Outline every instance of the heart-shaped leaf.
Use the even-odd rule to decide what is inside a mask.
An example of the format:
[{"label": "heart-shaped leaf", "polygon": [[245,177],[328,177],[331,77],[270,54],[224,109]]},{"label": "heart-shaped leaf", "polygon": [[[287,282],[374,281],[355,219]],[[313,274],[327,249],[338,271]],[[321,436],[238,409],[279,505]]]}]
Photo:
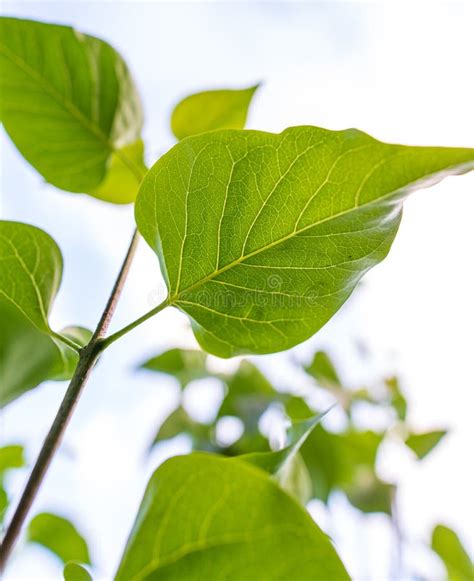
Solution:
[{"label": "heart-shaped leaf", "polygon": [[258,85],[246,89],[238,90],[212,90],[190,95],[177,104],[172,114],[171,125],[174,135],[179,139],[213,130],[224,129],[244,129],[250,104]]},{"label": "heart-shaped leaf", "polygon": [[173,458],[162,465],[151,478],[125,551],[116,579],[120,581],[158,579],[162,581],[181,579],[194,580],[225,578],[231,580],[252,579],[279,580],[296,578],[300,581],[319,579],[341,581],[349,578],[328,537],[321,531],[302,507],[288,495],[263,471],[242,461],[198,453]]},{"label": "heart-shaped leaf", "polygon": [[[59,287],[62,273],[62,258],[59,248],[50,236],[36,227],[16,222],[0,221],[0,319],[2,323],[0,338],[0,408],[47,379],[70,379],[77,363],[78,357],[77,351],[59,340],[60,336],[50,329],[48,318],[49,312]],[[80,346],[84,345],[90,337],[90,331],[77,327],[70,327],[63,330],[62,336]]]},{"label": "heart-shaped leaf", "polygon": [[[89,193],[107,200],[121,203],[133,200],[141,178],[143,164],[138,151],[131,152],[126,148],[139,140],[143,122],[140,101],[126,64],[112,47],[99,39],[80,33],[69,27],[4,17],[0,21],[0,68],[2,72],[0,86],[0,113],[5,129],[22,154],[49,183],[67,191]],[[119,180],[125,168],[135,176],[129,186],[134,189],[125,194],[121,191],[115,195],[110,189],[110,183]],[[119,178],[107,177],[109,168],[112,174],[119,173]]]},{"label": "heart-shaped leaf", "polygon": [[404,198],[415,189],[427,186],[447,175],[465,172],[474,167],[474,149],[412,147],[384,144],[357,130],[330,131],[313,127],[295,127],[278,135],[253,131],[218,131],[191,137],[176,145],[156,163],[143,181],[136,203],[136,218],[139,229],[159,258],[169,291],[168,302],[190,315],[198,342],[209,352],[224,357],[248,352],[268,353],[290,348],[311,336],[327,322],[348,298],[362,276],[385,257],[397,232]]}]

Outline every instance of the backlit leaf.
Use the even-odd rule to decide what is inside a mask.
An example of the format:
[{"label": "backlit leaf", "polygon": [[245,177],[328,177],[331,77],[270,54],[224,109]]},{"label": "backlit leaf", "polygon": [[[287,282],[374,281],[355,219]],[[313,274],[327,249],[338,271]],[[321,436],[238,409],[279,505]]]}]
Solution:
[{"label": "backlit leaf", "polygon": [[171,124],[174,135],[179,139],[208,131],[222,129],[243,129],[245,125],[249,106],[254,94],[259,85],[241,90],[212,90],[191,95],[179,102],[172,113]]},{"label": "backlit leaf", "polygon": [[304,443],[325,414],[321,414],[305,420],[293,422],[288,430],[286,447],[276,451],[251,453],[239,456],[238,459],[252,464],[273,475],[282,488],[299,500],[304,504],[312,498],[312,490],[311,477],[299,452]]},{"label": "backlit leaf", "polygon": [[90,558],[87,544],[83,537],[69,520],[54,514],[46,513],[42,513],[35,516],[29,524],[27,534],[29,542],[36,543],[44,547],[53,553],[65,564],[71,561],[76,561],[81,563],[90,564]]},{"label": "backlit leaf", "polygon": [[[0,408],[46,380],[53,379],[61,380],[70,378],[75,368],[78,358],[77,351],[61,342],[51,331],[48,321],[49,312],[59,287],[62,273],[62,258],[59,249],[50,236],[36,227],[15,222],[0,221],[0,319],[2,323],[0,338]],[[90,336],[90,331],[77,327],[68,327],[61,333],[81,346],[85,344]]]},{"label": "backlit leaf", "polygon": [[121,581],[158,579],[162,581],[181,579],[194,580],[225,578],[230,580],[257,579],[273,580],[294,579],[301,581],[318,579],[341,581],[349,578],[328,537],[321,531],[302,507],[288,495],[260,469],[239,460],[198,453],[167,460],[152,476],[125,551],[116,579]]},{"label": "backlit leaf", "polygon": [[48,234],[36,227],[16,222],[0,221],[0,298],[8,301],[20,311],[40,330],[49,333],[48,314],[59,287],[62,274],[62,257],[58,246]]},{"label": "backlit leaf", "polygon": [[439,524],[434,528],[432,536],[432,548],[442,560],[446,568],[448,581],[472,581],[474,574],[474,566],[469,555],[455,532],[451,529],[444,525]]},{"label": "backlit leaf", "polygon": [[310,365],[305,368],[307,372],[311,375],[323,386],[342,386],[337,372],[328,354],[323,351],[318,351],[315,355]]},{"label": "backlit leaf", "polygon": [[92,577],[86,569],[79,564],[74,562],[70,562],[65,565],[63,573],[64,581],[92,581]]},{"label": "backlit leaf", "polygon": [[25,466],[24,450],[21,445],[8,445],[0,448],[0,483],[2,480],[3,476],[6,471],[13,469],[21,468]]},{"label": "backlit leaf", "polygon": [[148,370],[161,372],[174,377],[179,381],[182,387],[185,387],[189,382],[206,377],[209,373],[206,366],[206,360],[207,356],[204,352],[197,350],[189,350],[174,348],[160,354],[144,362],[140,367]]},{"label": "backlit leaf", "polygon": [[474,149],[399,146],[384,144],[357,130],[330,131],[313,127],[289,128],[279,135],[253,131],[217,131],[188,138],[175,146],[156,163],[143,181],[136,203],[136,217],[139,230],[159,257],[169,292],[168,302],[190,315],[197,340],[205,350],[222,357],[246,353],[268,353],[290,348],[308,338],[321,328],[345,302],[363,275],[385,257],[397,232],[403,199],[415,189],[425,187],[447,175],[466,172],[474,167]]},{"label": "backlit leaf", "polygon": [[423,433],[410,433],[404,443],[416,454],[417,458],[421,460],[429,454],[439,443],[447,433],[447,431],[441,430],[434,431]]},{"label": "backlit leaf", "polygon": [[[67,191],[89,193],[107,200],[121,203],[133,200],[142,174],[142,164],[136,152],[132,155],[124,147],[133,145],[139,139],[143,122],[140,101],[126,65],[116,51],[108,44],[98,39],[81,33],[69,27],[13,18],[3,17],[0,21],[0,68],[2,72],[0,87],[0,109],[1,121],[12,140],[26,159],[49,183]],[[110,186],[120,180],[123,168],[118,168],[118,156],[135,178],[128,185],[132,191],[112,193]],[[109,167],[115,177],[107,177]]]}]

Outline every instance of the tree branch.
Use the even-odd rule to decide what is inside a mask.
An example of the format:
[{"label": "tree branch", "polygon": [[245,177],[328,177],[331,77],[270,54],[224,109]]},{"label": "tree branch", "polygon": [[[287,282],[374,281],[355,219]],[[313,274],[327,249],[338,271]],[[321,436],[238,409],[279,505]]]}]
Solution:
[{"label": "tree branch", "polygon": [[139,239],[139,231],[135,230],[125,258],[101,318],[89,343],[80,351],[78,364],[59,409],[28,480],[15,512],[7,529],[2,543],[0,547],[0,572],[3,571],[26,518],[52,460],[61,442],[64,433],[94,365],[105,346],[103,339],[114,313],[133,259]]}]

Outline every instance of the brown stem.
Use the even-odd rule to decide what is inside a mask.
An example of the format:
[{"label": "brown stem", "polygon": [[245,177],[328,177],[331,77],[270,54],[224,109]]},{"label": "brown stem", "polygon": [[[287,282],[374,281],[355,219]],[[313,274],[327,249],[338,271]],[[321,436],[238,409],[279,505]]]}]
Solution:
[{"label": "brown stem", "polygon": [[104,347],[103,339],[114,313],[130,268],[139,238],[139,233],[135,230],[130,245],[102,316],[89,343],[80,352],[78,364],[59,409],[38,457],[0,547],[0,572],[4,570],[6,564],[29,511],[41,485],[52,459],[60,444],[64,433],[93,367]]}]

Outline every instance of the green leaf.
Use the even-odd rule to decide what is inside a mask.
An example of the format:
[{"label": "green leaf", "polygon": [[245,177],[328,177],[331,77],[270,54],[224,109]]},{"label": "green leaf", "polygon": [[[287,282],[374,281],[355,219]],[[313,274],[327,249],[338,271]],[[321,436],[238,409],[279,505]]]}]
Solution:
[{"label": "green leaf", "polygon": [[287,445],[282,449],[277,451],[252,453],[240,456],[238,459],[252,464],[273,475],[281,487],[304,504],[312,498],[312,491],[311,477],[304,462],[299,454],[301,447],[327,412],[304,420],[293,422],[287,432]]},{"label": "green leaf", "polygon": [[188,435],[191,439],[193,444],[193,449],[206,450],[213,450],[214,448],[211,442],[211,435],[212,431],[211,426],[198,422],[191,418],[181,405],[169,415],[160,427],[150,447],[151,448],[157,444],[175,437],[182,434]]},{"label": "green leaf", "polygon": [[[138,190],[139,181],[136,176],[146,173],[147,169],[144,163],[144,146],[143,142],[140,138],[139,140],[120,149],[117,153],[113,153],[108,164],[107,173],[105,178],[98,188],[89,192],[92,196],[105,201],[118,204],[127,204],[135,201]],[[130,162],[137,168],[133,171],[130,170]]]},{"label": "green leaf", "polygon": [[407,411],[407,402],[401,390],[399,379],[394,376],[385,379],[384,383],[389,392],[390,398],[390,404],[395,411],[399,419],[404,421],[406,419]]},{"label": "green leaf", "polygon": [[365,513],[375,513],[380,512],[388,515],[392,515],[392,501],[395,490],[395,486],[385,482],[378,478],[374,471],[370,469],[356,471],[353,483],[345,487],[344,491],[350,503],[356,508]]},{"label": "green leaf", "polygon": [[74,562],[70,562],[66,564],[63,572],[64,580],[67,581],[92,581],[92,577],[86,569],[79,564]]},{"label": "green leaf", "polygon": [[196,337],[205,350],[223,358],[250,352],[263,354],[287,349],[310,337],[328,321],[348,298],[362,276],[385,257],[397,232],[403,199],[415,189],[427,186],[447,175],[466,172],[474,167],[474,149],[411,147],[384,144],[357,130],[330,131],[313,127],[289,128],[279,135],[253,131],[218,131],[191,137],[176,145],[155,164],[143,181],[136,203],[136,218],[139,230],[158,256],[169,291],[168,303],[190,315]]},{"label": "green leaf", "polygon": [[[2,323],[2,331],[0,335],[0,408],[47,380],[65,380],[71,377],[75,369],[78,359],[78,355],[76,351],[41,331],[36,327],[17,309],[9,302],[3,301],[0,297],[0,319]],[[91,332],[79,327],[69,327],[62,331],[63,335],[73,339],[80,345],[85,345]]]},{"label": "green leaf", "polygon": [[156,371],[170,375],[176,378],[180,383],[183,388],[190,382],[211,375],[207,369],[206,364],[207,355],[203,352],[198,350],[189,350],[174,348],[158,355],[146,361],[139,367],[149,370]]},{"label": "green leaf", "polygon": [[349,579],[331,543],[301,506],[287,494],[261,470],[242,461],[199,453],[173,458],[162,465],[151,478],[126,548],[116,579],[118,581],[159,579],[163,581],[179,579],[193,580],[216,579],[224,576],[228,579],[262,579],[269,580],[297,578],[301,581],[319,579],[327,581]]},{"label": "green leaf", "polygon": [[9,497],[3,485],[5,473],[11,470],[16,469],[23,468],[26,464],[24,456],[24,450],[22,446],[18,445],[8,445],[0,448],[0,524],[3,522],[6,511],[9,505]]},{"label": "green leaf", "polygon": [[221,129],[244,129],[250,104],[258,85],[242,90],[215,90],[202,92],[188,96],[175,107],[171,119],[171,125],[174,135],[179,139],[209,131]]},{"label": "green leaf", "polygon": [[442,560],[446,568],[448,576],[448,581],[472,581],[474,574],[473,564],[467,552],[456,533],[451,529],[446,526],[439,524],[434,528],[432,538],[432,548]]},{"label": "green leaf", "polygon": [[[0,336],[0,408],[46,380],[58,380],[69,379],[73,374],[78,358],[77,351],[59,340],[57,334],[50,329],[48,318],[49,312],[59,287],[62,273],[62,258],[59,248],[49,235],[36,227],[16,222],[0,221],[0,319],[2,323],[2,332]],[[67,327],[61,334],[81,347],[87,342],[91,334],[88,330],[78,327]]]},{"label": "green leaf", "polygon": [[33,226],[21,223],[8,221],[0,221],[0,297],[9,301],[31,321],[38,329],[47,333],[51,332],[48,321],[48,314],[59,287],[62,274],[62,258],[61,253],[57,245],[51,237],[43,231]]},{"label": "green leaf", "polygon": [[51,513],[42,513],[35,516],[29,524],[27,534],[29,542],[36,543],[44,547],[53,553],[65,564],[71,561],[75,561],[87,564],[91,563],[88,549],[86,541],[76,528],[69,520]]},{"label": "green leaf", "polygon": [[14,469],[23,468],[25,465],[24,450],[21,445],[8,445],[0,448],[0,483],[2,480],[5,472],[9,470]]},{"label": "green leaf", "polygon": [[242,361],[239,366],[236,372],[226,379],[226,393],[218,412],[217,417],[230,416],[236,416],[242,419],[246,432],[255,432],[258,428],[258,423],[261,416],[271,403],[282,398],[268,380],[257,367],[248,361]]},{"label": "green leaf", "polygon": [[[328,432],[319,424],[309,435],[301,450],[302,456],[309,471],[313,485],[313,496],[327,502],[331,493],[338,490],[349,494],[349,500],[357,498],[356,490],[361,488],[361,493],[375,481],[375,465],[378,448],[384,436],[371,431],[358,431],[351,429],[339,434]],[[356,505],[359,509],[364,502],[355,500]]]},{"label": "green leaf", "polygon": [[317,382],[322,386],[340,386],[342,385],[335,367],[327,353],[320,351],[315,354],[315,355],[310,365],[305,368],[306,372],[316,379]]},{"label": "green leaf", "polygon": [[410,433],[405,441],[405,443],[416,455],[419,460],[425,458],[439,443],[447,433],[447,431],[441,430],[434,431],[423,433]]},{"label": "green leaf", "polygon": [[[140,101],[126,64],[112,47],[99,39],[83,34],[69,27],[13,18],[1,17],[0,22],[0,67],[2,71],[0,111],[1,119],[7,132],[24,157],[50,183],[67,191],[89,193],[107,200],[122,203],[133,199],[142,175],[142,161],[123,148],[134,144],[140,137],[143,121]],[[129,186],[135,188],[124,197],[123,190],[114,196],[109,187],[121,177],[107,177],[109,167],[113,174],[120,174],[124,168],[118,168],[117,156],[136,178]]]},{"label": "green leaf", "polygon": [[3,486],[3,485],[0,484],[0,525],[3,523],[6,511],[8,507],[9,503],[9,499],[8,495]]}]

